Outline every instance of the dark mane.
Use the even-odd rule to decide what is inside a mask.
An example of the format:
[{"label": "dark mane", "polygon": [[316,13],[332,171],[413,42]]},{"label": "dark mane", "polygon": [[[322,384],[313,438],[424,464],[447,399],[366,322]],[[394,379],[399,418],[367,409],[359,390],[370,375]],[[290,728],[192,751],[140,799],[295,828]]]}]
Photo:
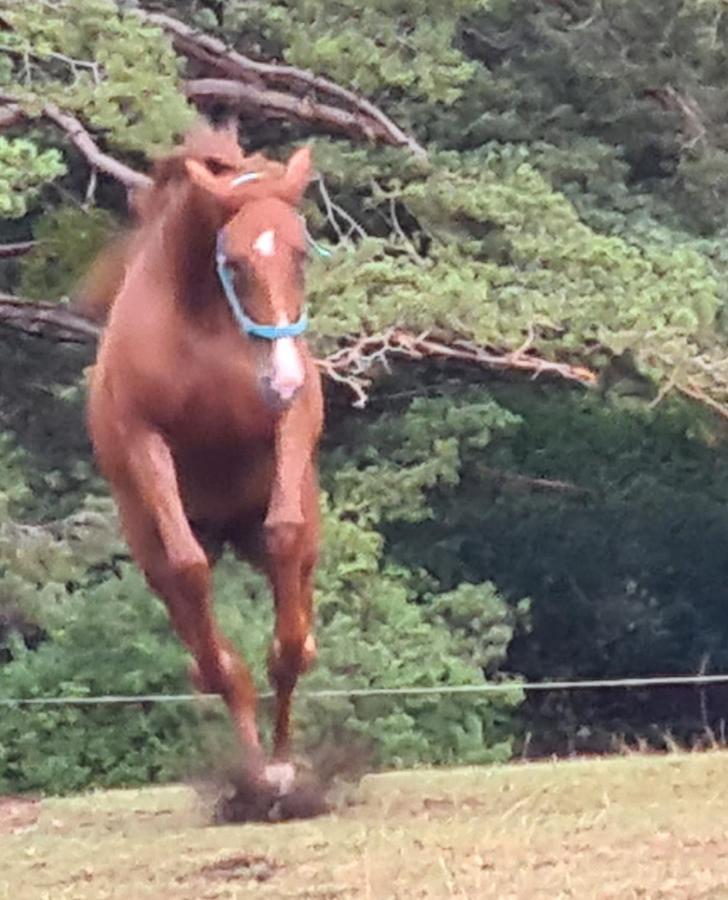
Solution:
[{"label": "dark mane", "polygon": [[[113,238],[101,251],[74,293],[73,308],[80,314],[100,323],[105,322],[125,276],[127,268],[138,249],[149,239],[151,227],[172,208],[175,215],[180,215],[177,243],[191,244],[190,227],[200,225],[207,217],[196,219],[201,210],[188,208],[194,198],[186,166],[186,160],[195,159],[215,174],[265,168],[270,171],[281,167],[258,154],[246,158],[239,145],[235,129],[231,126],[216,128],[203,121],[189,131],[181,145],[155,161],[151,174],[152,184],[130,191],[129,206],[133,221],[131,226]],[[182,264],[185,279],[194,265],[185,256],[184,247],[171,247],[173,254]],[[210,251],[209,233],[203,242],[205,251]],[[193,236],[199,241],[200,234]],[[185,220],[189,227],[183,228]]]},{"label": "dark mane", "polygon": [[152,170],[152,185],[134,192],[132,205],[135,216],[143,224],[164,208],[174,190],[190,181],[185,164],[187,160],[193,159],[204,165],[215,174],[240,171],[246,167],[246,158],[239,145],[236,133],[232,127],[216,128],[206,123],[198,123],[186,136],[182,144],[167,155],[156,160]]}]

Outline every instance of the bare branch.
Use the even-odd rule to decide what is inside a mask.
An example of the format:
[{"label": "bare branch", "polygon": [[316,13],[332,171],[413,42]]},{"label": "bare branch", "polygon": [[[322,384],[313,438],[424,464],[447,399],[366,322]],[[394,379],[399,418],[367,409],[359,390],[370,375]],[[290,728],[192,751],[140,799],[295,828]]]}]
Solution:
[{"label": "bare branch", "polygon": [[687,385],[677,385],[678,389],[686,396],[707,406],[724,419],[728,419],[728,407],[715,400],[693,382],[691,382]]},{"label": "bare branch", "polygon": [[12,103],[8,103],[0,108],[0,129],[9,128],[23,121],[26,117],[24,112],[19,105]]},{"label": "bare branch", "polygon": [[14,243],[0,244],[0,259],[4,259],[13,258],[24,255],[31,251],[36,245],[36,241],[30,240],[32,241],[27,241]]},{"label": "bare branch", "polygon": [[681,117],[683,124],[683,134],[685,138],[685,147],[691,148],[700,143],[705,143],[707,136],[707,129],[705,123],[705,115],[696,100],[688,94],[680,92],[670,85],[661,88],[647,90],[646,95],[656,99],[665,110],[676,113]]},{"label": "bare branch", "polygon": [[493,468],[488,466],[478,464],[477,469],[479,473],[497,482],[533,490],[575,494],[581,496],[593,495],[595,491],[570,482],[557,479],[534,477]]},{"label": "bare branch", "polygon": [[245,109],[251,110],[268,118],[293,120],[321,126],[328,130],[342,133],[355,138],[363,136],[371,139],[375,137],[369,122],[348,111],[318,102],[308,96],[301,97],[237,81],[216,78],[189,80],[183,85],[185,94],[197,104],[223,100]]},{"label": "bare branch", "polygon": [[94,61],[74,58],[58,52],[48,51],[44,53],[36,53],[4,46],[3,53],[20,57],[27,67],[31,59],[41,63],[49,60],[53,60],[61,62],[70,69],[76,83],[78,80],[78,69],[89,70],[96,84],[101,83],[100,65]]},{"label": "bare branch", "polygon": [[334,205],[331,199],[323,179],[319,176],[317,183],[324,205],[326,212],[327,219],[336,233],[339,241],[344,241],[344,234],[338,223],[334,210]]},{"label": "bare branch", "polygon": [[54,302],[25,300],[6,294],[0,293],[0,324],[38,336],[52,339],[56,341],[69,343],[86,343],[97,338],[101,331],[99,327],[60,304]]},{"label": "bare branch", "polygon": [[[360,224],[344,209],[332,200],[327,189],[323,178],[319,175],[316,180],[326,211],[328,220],[336,232],[340,240],[348,239],[354,231],[360,238],[366,238],[367,234]],[[345,236],[336,219],[337,215],[346,221],[350,228]]]},{"label": "bare branch", "polygon": [[[305,95],[314,106],[326,107],[315,102],[311,95],[318,95],[348,108],[350,119],[360,127],[358,133],[351,129],[348,133],[368,139],[372,138],[394,146],[406,147],[420,158],[426,158],[426,151],[415,139],[407,134],[377,107],[365,98],[325,78],[289,65],[258,62],[231,49],[218,39],[200,32],[172,17],[165,14],[134,10],[134,14],[166,31],[171,37],[175,48],[185,55],[207,65],[213,72],[246,84],[282,86],[301,95]],[[320,124],[327,124],[326,120],[319,118]]]},{"label": "bare branch", "polygon": [[129,188],[148,186],[151,182],[149,177],[135,170],[100,150],[92,137],[79,120],[73,116],[60,110],[55,104],[48,103],[43,106],[43,115],[61,128],[68,136],[74,145],[94,168],[116,179]]},{"label": "bare branch", "polygon": [[397,198],[390,195],[389,202],[390,217],[394,231],[395,236],[399,238],[410,257],[416,264],[423,265],[424,261],[411,240],[404,231],[399,221],[396,208],[397,204]]},{"label": "bare branch", "polygon": [[[317,362],[322,373],[330,379],[347,387],[355,395],[354,406],[364,407],[377,366],[388,368],[388,358],[395,356],[408,360],[439,359],[464,362],[498,371],[517,371],[531,374],[535,378],[542,374],[549,374],[588,387],[595,387],[598,377],[590,370],[582,367],[548,361],[521,351],[500,353],[474,343],[461,341],[450,344],[432,339],[426,333],[419,335],[397,328],[392,328],[380,334],[360,336]],[[48,301],[32,301],[0,293],[0,324],[39,336],[59,341],[79,343],[91,342],[99,337],[102,329],[68,307]]]},{"label": "bare branch", "polygon": [[[76,117],[58,108],[55,104],[48,103],[43,106],[42,115],[62,129],[74,145],[93,168],[116,179],[128,188],[143,187],[152,183],[147,176],[135,170],[101,150],[91,135]],[[15,116],[13,123],[32,117],[21,108],[12,96],[0,95],[0,127],[2,127],[4,114]]]},{"label": "bare branch", "polygon": [[349,387],[355,395],[354,405],[360,407],[366,404],[368,391],[374,379],[374,371],[378,365],[387,365],[387,358],[393,356],[411,360],[438,359],[468,363],[496,371],[516,371],[530,374],[534,379],[545,373],[590,388],[598,384],[597,374],[585,367],[545,360],[520,348],[515,351],[497,351],[474,342],[459,340],[448,343],[431,338],[427,332],[417,335],[399,328],[391,328],[381,334],[361,336],[318,362],[326,374]]}]

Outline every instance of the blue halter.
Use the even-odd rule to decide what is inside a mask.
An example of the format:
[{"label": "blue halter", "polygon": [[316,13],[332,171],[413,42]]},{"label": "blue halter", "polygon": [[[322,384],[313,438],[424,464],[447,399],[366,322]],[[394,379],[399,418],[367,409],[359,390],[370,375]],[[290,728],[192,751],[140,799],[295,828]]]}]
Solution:
[{"label": "blue halter", "polygon": [[256,322],[245,313],[235,290],[233,272],[228,264],[225,252],[222,232],[218,232],[216,242],[216,269],[226,298],[234,317],[242,331],[246,334],[256,338],[272,341],[300,336],[306,329],[308,325],[308,317],[304,309],[298,320],[293,323],[281,326],[275,325],[264,325]]}]

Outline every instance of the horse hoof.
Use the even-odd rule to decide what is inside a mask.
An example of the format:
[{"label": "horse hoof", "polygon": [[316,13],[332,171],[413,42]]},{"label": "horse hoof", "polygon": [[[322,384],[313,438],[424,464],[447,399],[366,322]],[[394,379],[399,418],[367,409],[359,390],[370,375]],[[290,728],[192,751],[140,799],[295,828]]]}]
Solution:
[{"label": "horse hoof", "polygon": [[213,821],[218,824],[237,822],[277,822],[316,817],[329,812],[330,806],[326,795],[329,785],[320,781],[313,773],[298,769],[290,762],[265,763],[259,767],[251,766],[249,759],[243,767],[226,775],[224,781],[217,784],[221,794],[216,801],[213,812]]},{"label": "horse hoof", "polygon": [[278,797],[284,796],[292,791],[296,778],[296,773],[295,768],[291,762],[280,762],[267,764],[264,770],[264,778],[266,782],[275,792]]}]

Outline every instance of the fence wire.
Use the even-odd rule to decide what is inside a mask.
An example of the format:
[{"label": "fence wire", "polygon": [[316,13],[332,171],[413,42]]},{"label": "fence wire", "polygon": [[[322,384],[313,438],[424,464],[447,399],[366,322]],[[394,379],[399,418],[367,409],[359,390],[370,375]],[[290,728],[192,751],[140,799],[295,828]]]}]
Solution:
[{"label": "fence wire", "polygon": [[[728,673],[711,675],[672,675],[610,679],[528,682],[512,681],[462,685],[442,685],[395,687],[379,687],[308,690],[302,689],[297,693],[300,698],[315,699],[390,697],[441,697],[461,694],[482,695],[512,692],[518,690],[529,692],[544,691],[646,688],[670,686],[693,686],[697,687],[728,683]],[[218,695],[185,693],[173,694],[116,694],[88,696],[80,695],[9,698],[0,697],[0,707],[48,706],[124,705],[162,703],[208,702],[220,699]],[[273,692],[268,691],[258,694],[260,700],[268,700],[275,696]]]}]

